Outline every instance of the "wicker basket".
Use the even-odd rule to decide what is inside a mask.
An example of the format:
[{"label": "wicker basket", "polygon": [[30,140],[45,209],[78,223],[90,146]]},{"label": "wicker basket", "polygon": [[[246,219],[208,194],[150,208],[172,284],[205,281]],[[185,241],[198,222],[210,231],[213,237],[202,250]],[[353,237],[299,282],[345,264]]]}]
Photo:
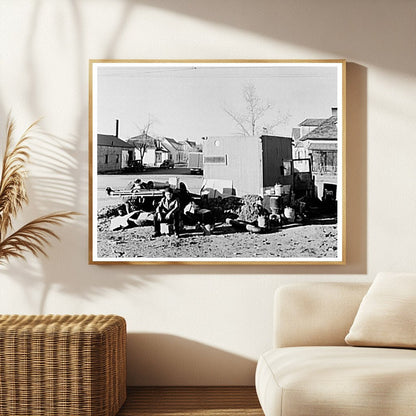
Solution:
[{"label": "wicker basket", "polygon": [[27,416],[55,416],[59,415],[78,416],[114,416],[118,411],[126,399],[126,324],[124,319],[118,316],[110,315],[50,315],[40,316],[0,315],[0,415]]}]

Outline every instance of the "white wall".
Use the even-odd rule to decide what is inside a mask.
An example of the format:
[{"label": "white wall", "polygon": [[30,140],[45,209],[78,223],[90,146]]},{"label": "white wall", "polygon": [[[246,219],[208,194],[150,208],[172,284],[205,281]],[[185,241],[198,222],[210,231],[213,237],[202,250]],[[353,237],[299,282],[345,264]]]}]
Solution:
[{"label": "white wall", "polygon": [[[252,384],[255,362],[260,353],[271,346],[272,293],[281,284],[304,281],[371,281],[378,271],[416,271],[416,169],[415,165],[416,143],[416,44],[416,4],[414,0],[359,0],[345,1],[323,0],[227,1],[141,0],[1,0],[0,5],[0,125],[3,132],[8,112],[11,108],[21,130],[40,116],[42,129],[47,132],[33,148],[30,175],[30,203],[21,220],[59,209],[73,209],[85,214],[69,226],[59,229],[62,240],[49,249],[49,259],[28,258],[28,263],[15,261],[0,270],[0,312],[6,313],[115,313],[124,316],[128,323],[128,384],[160,385],[175,384]],[[89,58],[179,58],[183,59],[248,58],[270,59],[303,58],[310,59],[347,58],[347,170],[347,236],[348,264],[344,266],[146,266],[91,266],[87,264],[88,220],[88,62]]]}]

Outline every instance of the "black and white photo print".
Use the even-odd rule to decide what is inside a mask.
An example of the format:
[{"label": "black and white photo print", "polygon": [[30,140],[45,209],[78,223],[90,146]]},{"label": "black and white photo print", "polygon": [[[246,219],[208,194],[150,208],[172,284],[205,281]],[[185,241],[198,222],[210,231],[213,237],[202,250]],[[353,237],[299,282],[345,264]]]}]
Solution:
[{"label": "black and white photo print", "polygon": [[345,60],[299,61],[92,61],[90,67],[90,263],[253,264],[343,264],[345,260]]}]

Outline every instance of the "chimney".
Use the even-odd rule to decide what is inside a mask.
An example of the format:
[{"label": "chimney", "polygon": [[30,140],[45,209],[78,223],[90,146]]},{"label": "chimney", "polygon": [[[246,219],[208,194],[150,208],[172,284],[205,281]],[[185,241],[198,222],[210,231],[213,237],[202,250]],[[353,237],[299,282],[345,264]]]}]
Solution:
[{"label": "chimney", "polygon": [[333,107],[331,108],[332,112],[332,116],[337,116],[337,107]]},{"label": "chimney", "polygon": [[119,121],[120,120],[116,119],[116,128],[115,137],[117,137],[118,139],[119,133]]}]

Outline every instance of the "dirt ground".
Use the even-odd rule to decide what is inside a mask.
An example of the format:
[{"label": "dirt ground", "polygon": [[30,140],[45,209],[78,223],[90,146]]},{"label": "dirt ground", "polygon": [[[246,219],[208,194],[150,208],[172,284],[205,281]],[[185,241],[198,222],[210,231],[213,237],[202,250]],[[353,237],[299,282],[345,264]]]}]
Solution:
[{"label": "dirt ground", "polygon": [[110,219],[101,219],[98,224],[97,235],[97,256],[105,258],[125,259],[162,258],[241,258],[265,258],[270,260],[278,258],[337,258],[337,225],[313,224],[306,225],[298,224],[289,224],[262,234],[238,231],[226,224],[222,224],[216,227],[210,235],[205,235],[194,227],[188,227],[178,238],[171,236],[152,237],[153,231],[153,226],[142,226],[116,231],[110,231]]}]

